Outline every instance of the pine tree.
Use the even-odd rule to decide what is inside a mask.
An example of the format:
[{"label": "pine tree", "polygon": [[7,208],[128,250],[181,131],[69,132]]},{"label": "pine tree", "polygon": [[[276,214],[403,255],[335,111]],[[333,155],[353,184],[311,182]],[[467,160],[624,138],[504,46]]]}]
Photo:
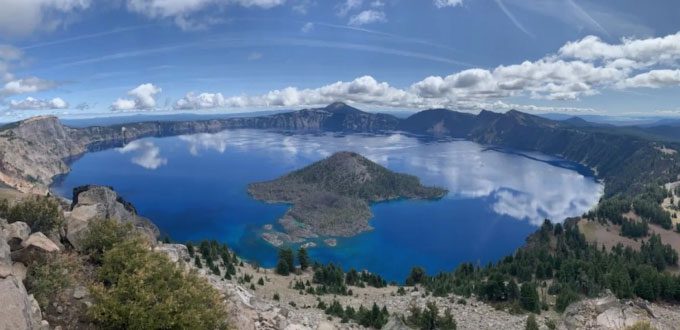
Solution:
[{"label": "pine tree", "polygon": [[508,284],[506,289],[507,293],[507,299],[510,301],[514,301],[518,299],[519,297],[519,288],[517,284],[514,279],[511,279]]},{"label": "pine tree", "polygon": [[300,269],[304,271],[305,270],[309,267],[310,262],[309,257],[307,251],[304,247],[300,247],[298,251],[298,260],[300,265]]},{"label": "pine tree", "polygon": [[523,308],[528,311],[535,312],[540,312],[540,303],[538,294],[535,285],[531,283],[525,283],[521,286],[520,295],[520,302]]},{"label": "pine tree", "polygon": [[194,247],[192,243],[193,242],[187,242],[186,245],[188,252],[190,257],[194,257]]},{"label": "pine tree", "polygon": [[289,248],[279,249],[279,259],[276,268],[276,272],[281,275],[286,276],[291,272],[295,270],[294,266],[293,251]]},{"label": "pine tree", "polygon": [[525,329],[528,330],[539,330],[539,327],[536,321],[535,315],[531,313],[527,319]]}]

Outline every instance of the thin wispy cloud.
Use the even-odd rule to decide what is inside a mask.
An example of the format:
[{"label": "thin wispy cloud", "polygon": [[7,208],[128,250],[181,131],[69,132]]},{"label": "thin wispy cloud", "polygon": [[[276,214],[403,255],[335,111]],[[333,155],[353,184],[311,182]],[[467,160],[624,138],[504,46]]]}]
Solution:
[{"label": "thin wispy cloud", "polygon": [[587,12],[580,6],[572,0],[566,0],[569,5],[573,9],[576,14],[577,15],[582,17],[593,26],[598,30],[608,36],[610,36],[609,32],[596,20]]},{"label": "thin wispy cloud", "polygon": [[311,39],[293,38],[259,39],[216,38],[200,41],[147,49],[114,53],[63,63],[54,67],[63,68],[94,64],[103,62],[129,59],[148,56],[160,53],[170,53],[198,46],[205,48],[240,48],[259,47],[273,45],[303,46],[308,47],[331,48],[369,52],[425,60],[429,61],[452,64],[467,67],[473,66],[472,64],[445,57],[419,52],[387,47],[353,43]]},{"label": "thin wispy cloud", "polygon": [[37,43],[21,47],[21,49],[26,50],[34,49],[57,45],[75,42],[76,41],[80,41],[99,38],[123,33],[134,32],[141,30],[150,28],[156,26],[156,24],[147,24],[141,25],[127,27],[117,28],[111,30],[94,33],[86,34],[68,38],[59,39],[47,42]]},{"label": "thin wispy cloud", "polygon": [[425,45],[429,47],[438,48],[452,51],[457,52],[462,51],[458,48],[451,47],[441,43],[437,43],[421,39],[408,37],[367,28],[363,27],[334,24],[329,23],[325,22],[313,22],[314,26],[324,27],[332,29],[351,31],[369,34],[379,36],[386,37],[387,39],[401,42]]},{"label": "thin wispy cloud", "polygon": [[430,61],[451,64],[466,67],[472,67],[472,64],[446,57],[433,55],[424,53],[380,46],[375,46],[363,44],[340,42],[323,40],[303,39],[281,39],[277,40],[272,40],[272,42],[279,42],[290,45],[310,47],[335,48],[338,49],[352,50],[375,53],[391,55],[410,58]]},{"label": "thin wispy cloud", "polygon": [[495,1],[498,6],[513,24],[520,30],[524,33],[532,38],[535,38],[534,34],[524,27],[523,25],[514,15],[504,4],[501,0],[495,0]]}]

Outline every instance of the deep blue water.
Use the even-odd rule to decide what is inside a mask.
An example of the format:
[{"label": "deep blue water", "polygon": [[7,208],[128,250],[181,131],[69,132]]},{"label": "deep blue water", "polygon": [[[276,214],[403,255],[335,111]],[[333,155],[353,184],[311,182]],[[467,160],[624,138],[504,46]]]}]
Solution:
[{"label": "deep blue water", "polygon": [[453,270],[459,263],[469,261],[483,264],[497,260],[516,249],[545,217],[560,221],[566,217],[578,215],[595,205],[603,189],[588,170],[576,164],[544,155],[492,149],[467,141],[426,141],[398,134],[384,136],[319,134],[315,135],[288,135],[258,130],[229,130],[221,133],[137,140],[122,148],[87,154],[72,164],[72,172],[54,185],[53,191],[70,198],[73,187],[84,184],[112,185],[118,193],[136,206],[140,214],[153,220],[163,232],[176,241],[214,239],[227,243],[241,256],[265,266],[274,266],[277,250],[259,237],[263,225],[276,222],[289,206],[281,204],[268,204],[251,199],[246,192],[247,183],[272,179],[341,150],[355,151],[393,170],[418,175],[424,183],[447,187],[451,192],[440,201],[419,201],[403,200],[373,205],[374,218],[370,221],[375,230],[351,238],[339,239],[337,248],[326,247],[323,243],[310,250],[311,257],[321,262],[334,261],[346,268],[352,267],[376,272],[391,280],[403,280],[412,266],[421,265],[431,272]]}]

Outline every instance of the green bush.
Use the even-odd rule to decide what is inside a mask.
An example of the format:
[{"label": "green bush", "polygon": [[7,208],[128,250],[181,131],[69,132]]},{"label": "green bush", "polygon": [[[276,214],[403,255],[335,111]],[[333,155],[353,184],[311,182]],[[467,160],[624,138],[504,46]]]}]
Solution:
[{"label": "green bush", "polygon": [[566,289],[561,290],[557,297],[556,302],[555,309],[560,313],[564,311],[570,304],[579,300],[578,294],[569,288],[564,288]]},{"label": "green bush", "polygon": [[6,213],[6,217],[10,223],[20,221],[28,224],[33,232],[38,232],[49,233],[58,228],[63,222],[63,216],[57,201],[52,198],[43,196],[34,196],[24,198],[11,207],[7,204],[0,207],[5,209],[0,211]]},{"label": "green bush", "polygon": [[95,302],[88,312],[92,319],[99,327],[107,329],[212,329],[227,328],[225,307],[221,301],[218,292],[205,281],[193,273],[187,273],[163,255],[152,251],[138,241],[132,240],[123,242],[104,252],[101,266],[97,272],[99,283],[92,286],[91,291]]},{"label": "green bush", "polygon": [[80,241],[81,247],[81,251],[89,256],[93,262],[100,263],[104,253],[120,243],[129,240],[139,238],[139,235],[130,223],[121,224],[115,220],[106,219],[104,220],[94,220],[89,222],[88,227],[85,231]]},{"label": "green bush", "polygon": [[526,321],[525,328],[527,330],[538,330],[539,328],[538,323],[537,325],[536,319],[534,314],[530,314],[527,319]]},{"label": "green bush", "polygon": [[650,322],[648,321],[639,321],[632,325],[624,329],[627,330],[654,330],[655,328],[651,326]]},{"label": "green bush", "polygon": [[25,281],[27,291],[34,295],[39,304],[42,308],[46,308],[56,295],[72,283],[71,275],[77,264],[71,261],[65,256],[57,254],[55,255],[48,255],[38,258],[30,264],[29,263]]},{"label": "green bush", "polygon": [[0,199],[0,218],[7,218],[9,214],[10,207],[9,202],[7,199]]},{"label": "green bush", "polygon": [[436,329],[449,330],[454,330],[458,327],[453,317],[450,309],[446,309],[443,315],[440,315],[438,307],[435,303],[430,301],[426,303],[426,308],[422,309],[415,305],[411,306],[409,310],[411,314],[405,320],[410,327],[423,330],[432,330]]}]

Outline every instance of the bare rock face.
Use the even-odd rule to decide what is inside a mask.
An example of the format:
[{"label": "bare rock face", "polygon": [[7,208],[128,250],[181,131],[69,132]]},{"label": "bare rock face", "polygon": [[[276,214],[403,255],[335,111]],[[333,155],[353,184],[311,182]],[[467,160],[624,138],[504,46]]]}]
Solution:
[{"label": "bare rock face", "polygon": [[21,248],[21,243],[28,238],[31,232],[30,228],[27,223],[21,222],[14,222],[4,226],[4,230],[9,246],[12,251],[17,250]]},{"label": "bare rock face", "polygon": [[188,251],[187,246],[180,244],[168,244],[162,243],[155,247],[154,251],[163,253],[167,255],[170,260],[176,263],[180,261],[189,262],[191,261]]},{"label": "bare rock face", "polygon": [[31,234],[26,240],[21,243],[22,249],[11,252],[11,256],[12,260],[28,264],[39,256],[58,252],[62,249],[41,232]]},{"label": "bare rock face", "polygon": [[[633,325],[639,322],[649,322],[652,327],[656,329],[674,329],[677,325],[673,313],[668,313],[660,306],[652,305],[641,299],[629,300],[620,300],[612,295],[609,295],[601,298],[584,300],[570,305],[564,312],[562,324],[560,324],[559,329],[592,329],[605,330],[624,329]],[[660,309],[655,313],[654,308]]]},{"label": "bare rock face", "polygon": [[387,324],[384,325],[382,329],[387,330],[409,330],[412,328],[410,328],[404,324],[404,323],[400,318],[395,316],[391,316]]},{"label": "bare rock face", "polygon": [[9,244],[8,246],[4,232],[0,229],[0,278],[4,278],[12,274],[12,263]]},{"label": "bare rock face", "polygon": [[66,236],[68,240],[76,249],[80,249],[80,241],[85,230],[90,222],[105,219],[110,219],[118,221],[122,223],[131,223],[151,241],[155,243],[157,237],[159,232],[156,226],[147,219],[139,216],[133,206],[128,202],[123,199],[110,187],[90,185],[74,188],[72,210],[66,214]]},{"label": "bare rock face", "polygon": [[18,330],[27,329],[40,329],[41,325],[41,315],[40,310],[32,296],[28,295],[22,281],[12,275],[0,280],[0,297],[2,297],[2,308],[0,308],[0,329],[14,329]]},{"label": "bare rock face", "polygon": [[56,117],[39,116],[18,123],[9,129],[0,132],[0,149],[4,150],[2,157],[3,170],[0,174],[0,179],[6,183],[22,191],[27,192],[45,193],[53,176],[66,173],[69,169],[64,159],[85,152],[85,146],[74,141],[71,137],[73,129],[61,125]]},{"label": "bare rock face", "polygon": [[12,264],[12,275],[16,277],[21,281],[24,281],[26,277],[27,273],[27,268],[23,263],[19,262],[16,262]]}]

